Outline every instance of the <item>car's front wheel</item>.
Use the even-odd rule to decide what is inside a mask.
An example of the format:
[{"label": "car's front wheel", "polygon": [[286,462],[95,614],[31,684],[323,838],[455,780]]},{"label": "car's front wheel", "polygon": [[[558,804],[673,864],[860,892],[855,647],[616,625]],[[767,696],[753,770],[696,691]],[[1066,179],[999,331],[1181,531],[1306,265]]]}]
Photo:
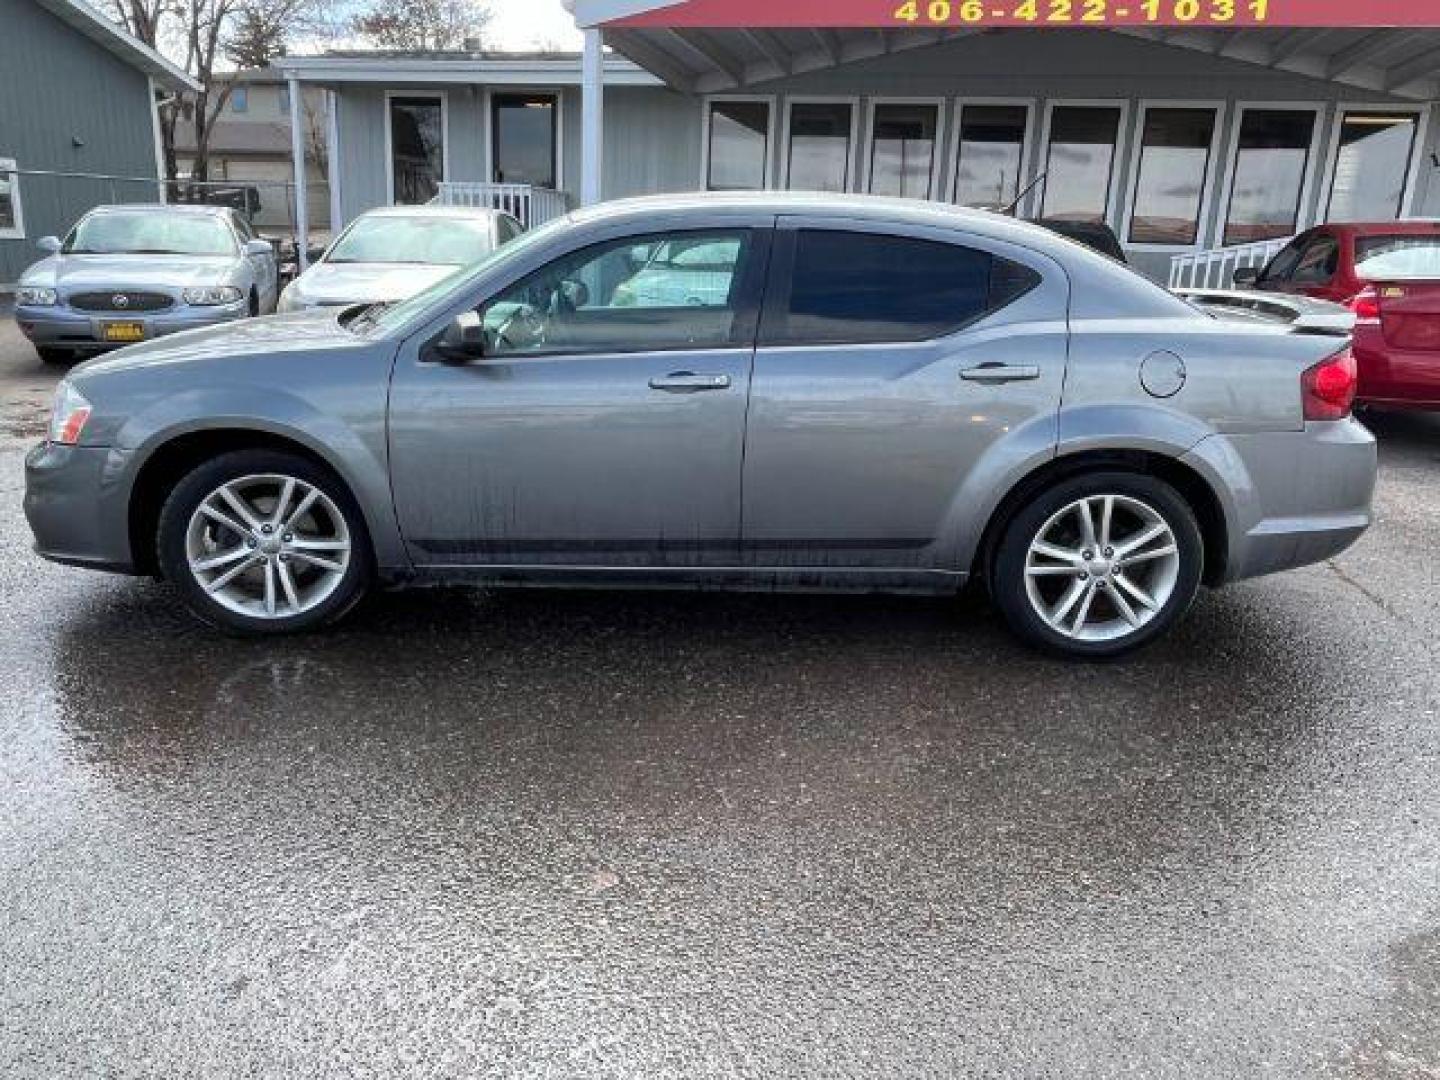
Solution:
[{"label": "car's front wheel", "polygon": [[340,618],[362,598],[370,582],[370,548],[363,518],[345,485],[327,469],[298,455],[266,450],[247,450],[223,454],[195,468],[177,484],[161,512],[158,533],[158,557],[165,576],[179,588],[188,607],[205,622],[237,632],[258,635],[292,633],[315,628]]},{"label": "car's front wheel", "polygon": [[1149,475],[1106,471],[1063,481],[1041,494],[1011,519],[1000,543],[991,576],[991,593],[1013,630],[1024,639],[1052,653],[1078,658],[1112,659],[1142,647],[1166,632],[1188,610],[1198,590],[1204,563],[1203,540],[1193,510],[1175,488]]},{"label": "car's front wheel", "polygon": [[65,365],[73,363],[77,357],[72,349],[47,346],[37,346],[36,351],[41,361],[48,365]]}]

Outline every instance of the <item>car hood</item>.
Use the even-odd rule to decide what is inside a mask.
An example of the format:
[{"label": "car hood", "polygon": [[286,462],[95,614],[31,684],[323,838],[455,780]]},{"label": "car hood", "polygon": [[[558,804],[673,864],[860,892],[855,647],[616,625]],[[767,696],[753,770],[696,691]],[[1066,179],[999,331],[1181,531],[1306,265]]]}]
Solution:
[{"label": "car hood", "polygon": [[394,302],[406,299],[463,268],[458,266],[426,264],[321,263],[312,267],[299,277],[292,286],[301,302],[308,304],[334,305],[352,303]]},{"label": "car hood", "polygon": [[76,255],[55,254],[32,266],[22,277],[22,284],[57,288],[66,293],[95,289],[158,287],[165,288],[227,284],[238,263],[236,256]]},{"label": "car hood", "polygon": [[364,344],[367,340],[340,326],[340,311],[324,310],[248,319],[165,336],[130,346],[86,362],[73,370],[71,375],[80,381],[140,368],[195,363],[212,360],[239,361],[250,355],[274,356],[285,353],[314,352],[330,348],[351,348]]}]

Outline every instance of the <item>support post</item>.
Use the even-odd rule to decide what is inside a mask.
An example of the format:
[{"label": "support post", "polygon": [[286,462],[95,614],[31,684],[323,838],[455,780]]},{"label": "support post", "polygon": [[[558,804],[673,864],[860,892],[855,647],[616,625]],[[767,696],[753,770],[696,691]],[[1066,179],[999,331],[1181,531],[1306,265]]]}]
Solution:
[{"label": "support post", "polygon": [[302,272],[308,267],[309,231],[308,226],[308,200],[306,186],[305,134],[302,124],[303,113],[300,80],[292,75],[287,80],[290,101],[291,146],[294,176],[295,219],[298,269]]},{"label": "support post", "polygon": [[603,137],[604,75],[603,34],[599,28],[591,27],[584,30],[584,47],[582,69],[582,166],[581,201],[583,205],[591,205],[602,200],[603,168]]}]

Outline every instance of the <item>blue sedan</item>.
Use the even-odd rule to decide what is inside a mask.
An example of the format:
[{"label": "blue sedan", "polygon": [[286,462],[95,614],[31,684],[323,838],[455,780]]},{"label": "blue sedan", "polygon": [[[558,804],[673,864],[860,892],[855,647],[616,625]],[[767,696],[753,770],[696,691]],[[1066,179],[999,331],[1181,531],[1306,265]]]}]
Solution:
[{"label": "blue sedan", "polygon": [[225,207],[116,205],[98,207],[86,214],[64,239],[42,237],[38,246],[49,254],[22,274],[16,293],[16,321],[44,361],[57,363],[189,329],[214,325],[274,311],[278,296],[278,264],[271,242],[258,238],[242,215]]}]

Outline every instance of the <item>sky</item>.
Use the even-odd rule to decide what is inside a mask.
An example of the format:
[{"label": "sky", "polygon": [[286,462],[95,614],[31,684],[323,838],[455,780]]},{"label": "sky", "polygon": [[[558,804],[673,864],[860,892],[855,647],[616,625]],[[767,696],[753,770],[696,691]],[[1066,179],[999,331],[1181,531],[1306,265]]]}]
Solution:
[{"label": "sky", "polygon": [[578,50],[583,43],[571,17],[564,9],[560,0],[486,0],[492,16],[487,33],[486,46],[491,49],[522,50],[544,47]]}]

